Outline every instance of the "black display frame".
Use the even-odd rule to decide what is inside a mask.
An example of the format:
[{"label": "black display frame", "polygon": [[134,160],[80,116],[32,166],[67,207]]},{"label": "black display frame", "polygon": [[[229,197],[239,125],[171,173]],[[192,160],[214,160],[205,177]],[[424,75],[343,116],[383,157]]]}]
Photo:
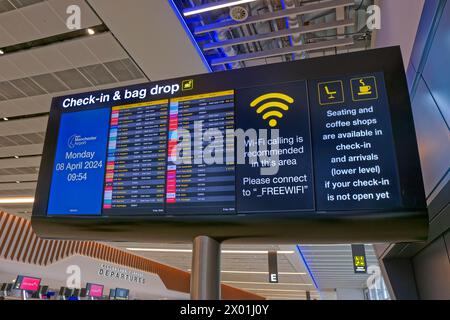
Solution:
[{"label": "black display frame", "polygon": [[[324,214],[313,214],[306,212],[201,215],[99,216],[50,216],[46,214],[52,173],[61,113],[61,104],[64,99],[85,97],[88,93],[53,98],[41,163],[31,225],[40,237],[107,241],[168,242],[189,242],[198,235],[207,235],[217,239],[237,242],[310,243],[414,241],[427,239],[428,230],[428,216],[413,118],[400,46],[385,48],[285,63],[267,65],[217,73],[192,76],[119,88],[97,91],[111,94],[122,89],[136,90],[157,85],[163,86],[181,82],[187,79],[194,79],[195,86],[193,90],[176,94],[171,98],[190,95],[278,83],[316,79],[324,77],[383,72],[386,85],[397,165],[399,186],[402,197],[402,207],[394,210],[363,210],[343,212],[328,212]],[[152,100],[165,99],[168,95],[155,95]],[[143,101],[130,99],[120,105],[129,104]],[[100,108],[119,104],[111,103],[97,106]]]}]

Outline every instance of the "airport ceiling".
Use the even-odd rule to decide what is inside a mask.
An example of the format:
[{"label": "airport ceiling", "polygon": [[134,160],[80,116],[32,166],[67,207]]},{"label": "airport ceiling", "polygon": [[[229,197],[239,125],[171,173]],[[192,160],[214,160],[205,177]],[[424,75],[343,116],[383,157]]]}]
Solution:
[{"label": "airport ceiling", "polygon": [[[366,9],[373,1],[330,0],[326,1],[294,0],[260,0],[242,5],[234,12],[248,17],[252,23],[235,23],[228,8],[184,19],[175,13],[176,7],[180,11],[215,1],[173,0],[0,0],[0,198],[33,198],[35,191],[49,111],[52,97],[207,72],[328,55],[371,48],[371,33],[365,29]],[[241,266],[242,255],[224,258],[225,267],[247,268],[258,270],[267,264],[267,256],[248,256]],[[81,10],[81,30],[68,30],[66,9],[71,5],[78,5]],[[8,204],[0,203],[0,209],[29,219],[33,203]],[[293,261],[299,258],[289,255],[281,259],[281,272],[303,272],[304,264]],[[190,257],[177,256],[178,261],[168,257],[160,257],[153,251],[145,255],[151,258],[161,258],[162,262],[185,268],[190,264]],[[226,277],[230,281],[255,282],[263,281],[264,275],[242,275]],[[352,272],[349,247],[345,247],[345,281]],[[297,283],[301,289],[303,283],[312,285],[311,278],[299,276]],[[313,252],[306,248],[307,258],[315,261]],[[359,279],[352,286],[361,287],[363,280]],[[322,287],[333,287],[331,283],[324,283]],[[189,36],[186,28],[190,28],[193,36]],[[217,29],[217,22],[226,25]],[[299,28],[306,32],[292,33]],[[322,272],[321,266],[317,266],[317,272]],[[248,285],[236,283],[240,288]],[[328,265],[333,273],[333,265]],[[278,291],[270,291],[274,296]],[[279,291],[286,294],[292,291]]]},{"label": "airport ceiling", "polygon": [[[121,1],[95,0],[0,0],[0,48],[4,53],[0,58],[0,198],[33,197],[36,184],[46,128],[47,117],[52,97],[78,92],[114,87],[206,72],[210,69],[219,70],[263,64],[364,49],[370,47],[370,35],[365,28],[365,9],[372,1],[364,1],[332,0],[328,1],[260,0],[240,5],[254,22],[239,26],[230,16],[228,8],[189,17],[184,21],[191,29],[195,37],[190,39],[175,11],[215,1],[149,1],[143,0]],[[69,30],[66,25],[67,9],[71,5],[78,5],[81,10],[81,30]],[[28,204],[0,204],[0,209],[26,217],[30,216],[32,205]],[[285,49],[300,50],[304,46],[325,43],[320,50],[290,52]],[[302,10],[295,20],[284,13],[293,10]],[[296,34],[291,31],[301,27],[311,31]],[[200,47],[206,57],[206,64],[197,51]],[[350,41],[350,45],[336,45],[335,41]],[[93,36],[88,33],[88,28],[96,32]],[[226,27],[216,25],[225,21]],[[215,29],[209,33],[204,30]]]}]

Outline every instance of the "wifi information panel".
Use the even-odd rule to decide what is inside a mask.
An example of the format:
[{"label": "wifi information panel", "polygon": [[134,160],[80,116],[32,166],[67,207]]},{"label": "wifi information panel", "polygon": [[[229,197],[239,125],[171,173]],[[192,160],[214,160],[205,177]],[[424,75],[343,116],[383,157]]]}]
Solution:
[{"label": "wifi information panel", "polygon": [[[408,240],[408,234],[426,234],[426,206],[412,115],[400,51],[396,47],[366,52],[208,74],[59,97],[53,100],[39,178],[33,217],[44,224],[55,223],[61,228],[73,228],[91,238],[98,238],[93,230],[98,230],[117,240],[190,240],[202,233],[222,239],[238,237],[270,238],[319,241],[325,239],[339,239],[332,234],[339,228],[340,241],[353,234],[353,240]],[[53,237],[62,237],[52,229]],[[89,223],[99,227],[89,229]]]},{"label": "wifi information panel", "polygon": [[[312,168],[311,147],[308,98],[306,81],[244,89],[238,92],[237,99],[239,105],[246,106],[237,110],[237,127],[247,131],[253,129],[276,128],[278,132],[274,132],[266,139],[262,139],[256,135],[251,136],[245,141],[244,156],[245,163],[237,165],[237,199],[239,212],[278,211],[301,211],[314,210],[314,192]],[[264,119],[264,115],[259,117],[254,114],[269,112],[279,112],[278,117],[271,117]],[[276,108],[266,108],[276,101]]]}]

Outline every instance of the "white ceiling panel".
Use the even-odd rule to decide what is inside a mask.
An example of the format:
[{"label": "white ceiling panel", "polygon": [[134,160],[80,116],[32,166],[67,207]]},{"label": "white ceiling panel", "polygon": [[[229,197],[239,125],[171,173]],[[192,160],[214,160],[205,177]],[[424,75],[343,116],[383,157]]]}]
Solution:
[{"label": "white ceiling panel", "polygon": [[73,67],[77,67],[89,65],[99,63],[98,58],[85,46],[84,41],[67,41],[58,45],[58,49],[71,63]]},{"label": "white ceiling panel", "polygon": [[[144,82],[145,78],[121,82],[116,82],[106,85],[96,85],[95,87],[85,88],[74,90],[57,92],[53,95],[48,94],[31,97],[0,101],[0,117],[12,117],[30,114],[49,112],[53,97],[66,95],[89,91],[112,88],[113,87],[124,86],[136,84]],[[1,129],[2,124],[0,124],[0,133]]]},{"label": "white ceiling panel", "polygon": [[6,175],[0,176],[0,182],[6,182],[25,181],[37,181],[38,177],[38,174],[24,174],[22,175]]},{"label": "white ceiling panel", "polygon": [[173,11],[168,1],[159,0],[155,1],[141,0],[118,1],[102,0],[88,0],[109,28],[134,59],[148,77],[153,81],[207,72],[199,54],[191,42],[177,17]]},{"label": "white ceiling panel", "polygon": [[32,167],[38,167],[40,164],[41,157],[40,156],[38,157],[31,157],[15,159],[0,159],[0,168],[2,169],[11,168]]},{"label": "white ceiling panel", "polygon": [[33,26],[28,19],[25,19],[20,10],[11,11],[1,14],[0,25],[10,36],[13,40],[13,42],[0,42],[0,47],[4,47],[37,39],[42,38],[42,36],[38,29]]},{"label": "white ceiling panel", "polygon": [[[106,85],[98,85],[94,87],[83,88],[76,90],[70,90],[58,92],[52,95],[48,94],[31,97],[27,97],[16,99],[0,101],[0,118],[9,117],[20,116],[22,115],[49,112],[51,103],[53,97],[66,95],[89,91],[112,88],[113,87],[124,86],[142,83],[145,79],[139,79],[121,82],[116,82]],[[0,133],[1,129],[2,124],[0,124]]]},{"label": "white ceiling panel", "polygon": [[48,72],[46,66],[37,60],[30,50],[19,52],[6,56],[9,60],[12,63],[24,74],[28,76],[36,75]]},{"label": "white ceiling panel", "polygon": [[0,183],[0,190],[20,190],[27,189],[31,190],[36,188],[37,183],[33,182],[27,182],[25,183]]},{"label": "white ceiling panel", "polygon": [[43,144],[33,144],[29,145],[25,145],[9,147],[5,147],[1,148],[1,157],[17,156],[30,155],[37,155],[42,153],[43,148]]},{"label": "white ceiling panel", "polygon": [[[0,25],[0,45],[2,44],[13,43],[15,42],[14,38]],[[2,14],[0,14],[0,19],[2,16]]]},{"label": "white ceiling panel", "polygon": [[45,46],[31,50],[36,59],[49,70],[58,71],[67,69],[68,66],[72,64],[70,62],[59,50],[56,50],[58,43],[53,45]]},{"label": "white ceiling panel", "polygon": [[66,11],[69,5],[78,5],[81,10],[81,27],[82,29],[102,24],[101,21],[83,0],[50,0],[24,7],[19,9],[6,12],[0,14],[0,26],[3,30],[0,33],[0,47],[4,47],[39,39],[50,37],[56,35],[73,31],[67,28],[66,21],[68,17]]},{"label": "white ceiling panel", "polygon": [[0,79],[2,80],[6,80],[20,78],[26,76],[14,63],[12,63],[7,54],[4,56],[0,56]]},{"label": "white ceiling panel", "polygon": [[128,55],[116,40],[110,32],[102,33],[93,37],[85,38],[84,42],[91,52],[103,61],[110,61],[124,59],[128,57]]},{"label": "white ceiling panel", "polygon": [[41,38],[45,37],[59,33],[63,33],[68,31],[65,25],[63,20],[51,9],[49,4],[45,1],[36,5],[28,6],[18,10],[26,17],[41,34]]},{"label": "white ceiling panel", "polygon": [[0,136],[5,136],[15,134],[33,133],[38,132],[42,132],[46,131],[47,122],[49,117],[43,117],[31,118],[27,119],[10,121],[2,121],[0,124]]},{"label": "white ceiling panel", "polygon": [[28,97],[17,99],[2,101],[0,101],[0,117],[11,117],[18,116],[26,114],[33,114],[37,113],[48,112],[50,108],[51,102],[51,95],[43,95],[36,97]]}]

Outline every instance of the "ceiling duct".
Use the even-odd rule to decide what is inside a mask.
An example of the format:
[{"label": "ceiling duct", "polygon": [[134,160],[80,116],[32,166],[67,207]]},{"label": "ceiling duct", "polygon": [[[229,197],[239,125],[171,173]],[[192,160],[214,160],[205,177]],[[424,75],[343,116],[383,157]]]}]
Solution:
[{"label": "ceiling duct", "polygon": [[[291,15],[286,18],[287,22],[286,21],[286,26],[288,29],[295,28],[300,28],[299,17],[298,15]],[[304,44],[301,33],[297,33],[290,36],[290,41],[292,46],[296,46]],[[295,0],[281,0],[281,2],[283,9],[292,9],[296,7],[296,5]],[[305,59],[307,57],[305,52],[301,52],[303,53],[294,53],[293,56],[293,60],[301,59]]]}]

